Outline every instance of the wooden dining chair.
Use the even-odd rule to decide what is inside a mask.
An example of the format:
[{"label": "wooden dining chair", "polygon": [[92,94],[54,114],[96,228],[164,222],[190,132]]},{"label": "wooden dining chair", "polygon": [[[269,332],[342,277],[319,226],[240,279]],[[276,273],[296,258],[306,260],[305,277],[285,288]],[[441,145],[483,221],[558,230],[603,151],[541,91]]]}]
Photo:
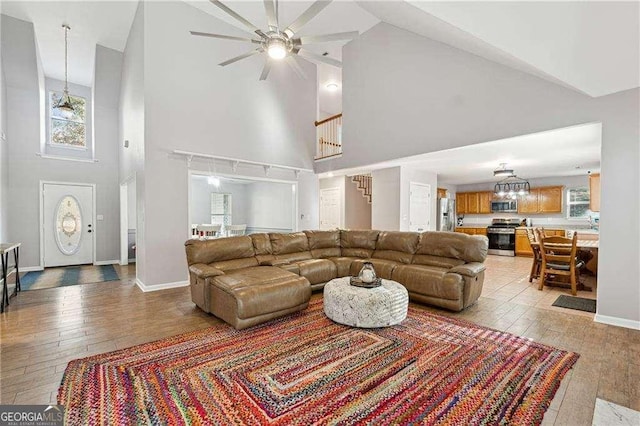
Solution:
[{"label": "wooden dining chair", "polygon": [[542,263],[541,264],[539,290],[542,290],[545,284],[567,284],[559,279],[560,277],[568,278],[571,288],[571,292],[574,297],[577,293],[578,270],[584,266],[584,262],[576,258],[577,246],[577,233],[574,233],[573,238],[567,238],[558,236],[546,237],[541,237],[539,243]]},{"label": "wooden dining chair", "polygon": [[227,233],[227,236],[240,236],[245,234],[246,228],[246,224],[241,224],[243,225],[229,225],[225,226],[225,229]]},{"label": "wooden dining chair", "polygon": [[526,228],[526,232],[533,254],[533,258],[532,265],[529,277],[529,282],[531,283],[533,279],[539,278],[542,259],[541,260],[540,247],[535,234],[534,229],[530,228]]},{"label": "wooden dining chair", "polygon": [[221,226],[220,224],[201,224],[199,225],[198,226],[198,232],[202,231],[204,237],[207,238],[213,238],[218,237],[220,232]]}]

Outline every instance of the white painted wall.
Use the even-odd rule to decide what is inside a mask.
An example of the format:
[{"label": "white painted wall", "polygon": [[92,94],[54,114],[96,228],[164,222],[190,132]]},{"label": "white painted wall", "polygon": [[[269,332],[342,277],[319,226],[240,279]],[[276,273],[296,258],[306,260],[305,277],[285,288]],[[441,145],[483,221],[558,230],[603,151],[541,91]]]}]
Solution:
[{"label": "white painted wall", "polygon": [[6,139],[7,129],[7,113],[6,90],[6,85],[4,71],[2,61],[2,55],[0,55],[0,241],[8,241],[8,197],[7,199],[9,178],[8,171],[8,140]]},{"label": "white painted wall", "polygon": [[300,172],[298,179],[298,214],[297,221],[298,225],[297,230],[308,230],[319,229],[319,179],[314,173],[306,172]]},{"label": "white painted wall", "polygon": [[[598,301],[598,319],[640,327],[640,264],[640,196],[629,197],[629,182],[640,182],[640,88],[598,98],[592,98],[546,81],[386,24],[381,23],[345,46],[343,53],[344,152],[341,158],[317,164],[317,172],[365,165],[386,160],[592,122],[601,122],[603,130],[601,171],[602,207],[600,222],[600,243]],[[376,228],[375,206],[372,219]]]},{"label": "white painted wall", "polygon": [[[39,184],[40,180],[96,184],[96,200],[97,214],[104,215],[104,220],[95,224],[96,236],[96,260],[101,261],[118,260],[119,246],[119,192],[116,173],[118,161],[116,142],[113,137],[113,128],[117,129],[118,124],[109,117],[104,117],[105,125],[99,132],[96,128],[96,155],[99,163],[85,163],[39,158],[36,154],[40,149],[42,123],[40,112],[40,83],[42,79],[38,73],[36,46],[32,24],[2,15],[2,48],[4,71],[11,70],[5,74],[7,103],[13,106],[7,112],[7,136],[11,143],[9,147],[9,199],[21,201],[9,203],[9,230],[7,238],[22,243],[21,265],[25,267],[36,267],[40,265],[40,251]],[[96,87],[103,86],[105,91],[118,91],[120,73],[106,75],[96,70]],[[107,99],[93,99],[97,104],[116,111],[118,106]],[[100,48],[96,52],[100,58]]]},{"label": "white painted wall", "polygon": [[136,190],[136,185],[135,180],[127,182],[127,221],[129,230],[135,230],[137,226],[137,216],[136,205],[137,201]]},{"label": "white painted wall", "polygon": [[351,177],[345,177],[345,220],[344,227],[347,229],[371,229],[371,218],[372,206],[362,192],[358,189],[357,184],[352,181]]},{"label": "white painted wall", "polygon": [[285,183],[265,182],[255,182],[245,186],[247,186],[246,204],[247,208],[246,220],[244,222],[234,217],[233,222],[237,224],[246,223],[248,227],[261,232],[290,232],[295,229],[294,222],[294,203],[293,199],[295,192],[292,188],[292,184]]},{"label": "white painted wall", "polygon": [[192,175],[191,180],[190,222],[193,224],[206,224],[211,223],[211,193],[223,193],[232,195],[232,224],[243,224],[247,223],[248,207],[247,202],[248,188],[248,184],[231,183],[223,180],[219,188],[208,184],[207,180],[207,176],[196,175]]},{"label": "white painted wall", "polygon": [[[131,180],[135,183],[136,200],[135,204],[136,216],[135,224],[130,221],[128,227],[136,229],[136,277],[144,282],[146,271],[145,217],[144,188],[145,177],[144,170],[145,125],[144,102],[144,2],[139,2],[123,55],[120,92],[119,93],[119,138],[118,142],[119,156],[119,181],[123,182]],[[125,148],[124,143],[125,139],[129,141],[129,146]]]},{"label": "white painted wall", "polygon": [[[211,39],[193,37],[188,33],[190,29],[229,34],[243,34],[235,28],[185,3],[179,2],[153,2],[144,4],[144,113],[145,131],[143,192],[138,186],[138,197],[144,198],[145,254],[138,253],[138,263],[143,254],[148,267],[142,280],[145,287],[169,283],[186,282],[187,274],[183,243],[188,236],[187,183],[188,177],[186,159],[169,154],[172,150],[177,149],[285,165],[311,168],[313,163],[315,132],[313,124],[316,117],[315,66],[303,65],[310,80],[294,79],[288,67],[274,67],[267,81],[258,81],[264,59],[257,56],[221,69],[217,64],[244,51],[244,46]],[[239,168],[237,174],[265,174],[261,168],[250,167],[246,173]],[[291,179],[294,173],[272,170],[269,176],[275,178],[281,173]],[[218,172],[224,172],[219,165]]]},{"label": "white painted wall", "polygon": [[397,231],[400,230],[400,210],[399,208],[401,200],[400,194],[401,174],[401,167],[394,167],[385,169],[377,170],[372,172],[372,199],[371,222],[372,229],[381,230]]},{"label": "white painted wall", "polygon": [[399,190],[400,198],[399,208],[400,222],[400,231],[408,231],[410,226],[409,221],[410,199],[410,182],[430,185],[431,194],[430,215],[430,221],[428,230],[436,230],[436,211],[437,207],[435,202],[437,195],[437,177],[436,173],[407,166],[401,166],[401,174]]}]

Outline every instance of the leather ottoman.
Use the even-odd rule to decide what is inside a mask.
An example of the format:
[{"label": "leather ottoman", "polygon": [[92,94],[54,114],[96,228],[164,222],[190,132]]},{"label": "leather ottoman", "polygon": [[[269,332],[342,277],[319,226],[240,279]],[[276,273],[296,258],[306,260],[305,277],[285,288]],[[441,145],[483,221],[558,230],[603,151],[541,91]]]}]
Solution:
[{"label": "leather ottoman", "polygon": [[211,313],[223,320],[237,329],[242,329],[307,308],[311,293],[311,286],[307,279],[274,266],[258,266],[229,271],[222,275],[217,276],[211,281],[210,292],[210,301]]}]

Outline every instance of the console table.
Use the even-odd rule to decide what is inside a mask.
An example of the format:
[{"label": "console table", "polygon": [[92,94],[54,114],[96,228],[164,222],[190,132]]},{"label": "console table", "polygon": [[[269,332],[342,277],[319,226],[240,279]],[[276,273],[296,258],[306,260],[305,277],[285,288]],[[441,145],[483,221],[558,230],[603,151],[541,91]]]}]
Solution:
[{"label": "console table", "polygon": [[[0,312],[4,312],[5,306],[9,306],[8,276],[15,272],[16,276],[16,285],[14,291],[14,296],[19,291],[21,291],[20,285],[19,266],[19,250],[21,243],[0,243],[0,255],[2,263],[2,277],[3,281],[2,294],[2,300],[0,304]],[[9,253],[13,251],[14,259],[14,267],[9,271]]]}]

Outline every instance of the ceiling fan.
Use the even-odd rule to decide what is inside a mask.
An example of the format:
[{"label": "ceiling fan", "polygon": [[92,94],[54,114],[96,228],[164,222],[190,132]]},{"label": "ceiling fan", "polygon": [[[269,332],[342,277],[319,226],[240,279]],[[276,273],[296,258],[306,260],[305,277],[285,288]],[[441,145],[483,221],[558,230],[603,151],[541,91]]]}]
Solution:
[{"label": "ceiling fan", "polygon": [[255,49],[220,63],[219,66],[226,66],[241,60],[257,54],[268,53],[263,70],[260,76],[260,80],[266,79],[274,62],[284,59],[299,77],[306,78],[305,73],[297,62],[298,56],[314,63],[328,64],[337,67],[341,67],[342,63],[335,59],[321,55],[304,48],[307,45],[326,42],[352,39],[358,36],[359,32],[355,31],[312,36],[295,37],[303,26],[321,12],[333,0],[319,0],[315,2],[294,21],[282,30],[279,21],[278,0],[264,0],[266,15],[269,30],[263,31],[218,0],[209,0],[215,5],[256,34],[259,38],[248,34],[248,38],[216,34],[194,31],[190,31],[191,35],[248,42],[259,46]]}]

